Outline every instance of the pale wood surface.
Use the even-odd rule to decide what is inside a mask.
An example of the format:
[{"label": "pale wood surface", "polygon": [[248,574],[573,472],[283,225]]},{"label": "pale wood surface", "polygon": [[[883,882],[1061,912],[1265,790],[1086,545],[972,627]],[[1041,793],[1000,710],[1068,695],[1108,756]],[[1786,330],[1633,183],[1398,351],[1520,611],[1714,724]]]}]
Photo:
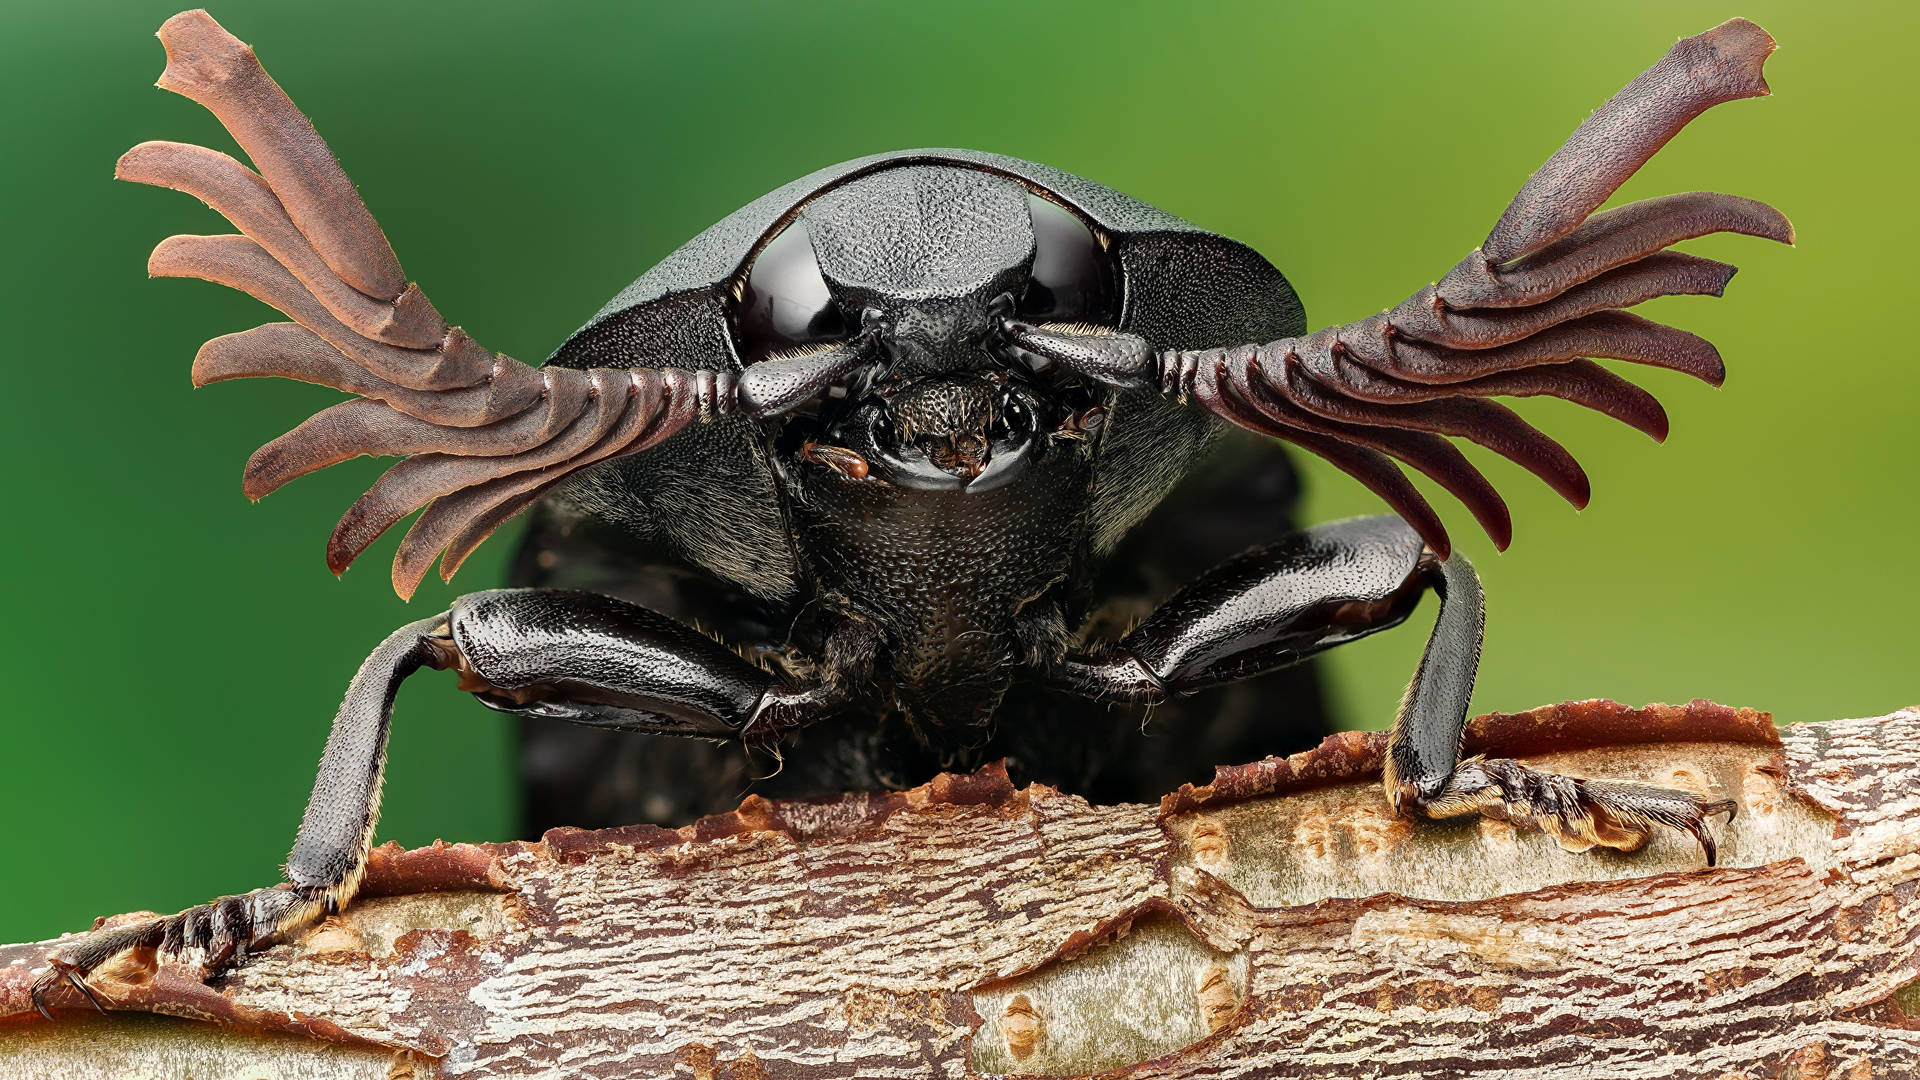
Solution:
[{"label": "pale wood surface", "polygon": [[1638,854],[1572,853],[1496,822],[1413,823],[1390,817],[1376,786],[1381,739],[1340,735],[1310,754],[1223,770],[1212,786],[1170,794],[1161,805],[1094,806],[1039,786],[1015,790],[999,772],[944,778],[912,792],[794,805],[751,799],[737,812],[681,829],[557,830],[540,843],[381,850],[365,897],[334,923],[207,985],[196,968],[170,967],[142,982],[98,981],[122,1006],[191,1020],[63,1009],[51,1025],[33,1014],[25,992],[51,942],[0,948],[0,1076],[43,1077],[892,1077],[1006,1073],[1314,1077],[1920,1077],[1920,1001],[1903,987],[1920,977],[1920,710],[1774,730],[1763,715],[1702,704],[1633,710],[1608,703],[1578,703],[1475,721],[1471,745],[1565,772],[1646,780],[1732,796],[1741,804],[1711,871],[1690,841],[1663,835]]}]

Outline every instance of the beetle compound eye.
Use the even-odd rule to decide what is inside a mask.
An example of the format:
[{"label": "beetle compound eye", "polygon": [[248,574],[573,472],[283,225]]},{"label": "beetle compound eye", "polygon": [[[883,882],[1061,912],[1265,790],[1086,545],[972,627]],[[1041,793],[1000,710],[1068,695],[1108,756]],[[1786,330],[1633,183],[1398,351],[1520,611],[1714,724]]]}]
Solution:
[{"label": "beetle compound eye", "polygon": [[1116,314],[1108,255],[1090,226],[1076,212],[1030,193],[1029,203],[1036,248],[1026,288],[1016,304],[1019,317],[1031,322],[1083,322],[1109,325]]},{"label": "beetle compound eye", "polygon": [[804,223],[794,222],[759,251],[745,279],[736,319],[743,355],[749,364],[766,358],[770,354],[814,343],[842,339],[851,331],[848,322],[826,283],[813,249],[810,234]]}]

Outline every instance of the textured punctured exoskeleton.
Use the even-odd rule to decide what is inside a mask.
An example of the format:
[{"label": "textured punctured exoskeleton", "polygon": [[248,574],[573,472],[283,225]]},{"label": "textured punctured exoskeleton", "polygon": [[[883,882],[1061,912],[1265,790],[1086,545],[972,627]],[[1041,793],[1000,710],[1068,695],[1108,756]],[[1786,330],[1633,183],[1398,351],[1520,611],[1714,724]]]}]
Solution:
[{"label": "textured punctured exoskeleton", "polygon": [[[1072,714],[1072,702],[1154,704],[1271,672],[1403,621],[1428,589],[1440,596],[1436,628],[1396,719],[1385,784],[1393,808],[1413,816],[1491,815],[1548,831],[1569,847],[1638,848],[1657,824],[1690,832],[1714,860],[1707,818],[1733,804],[1652,786],[1546,775],[1505,759],[1458,759],[1484,624],[1480,583],[1432,510],[1389,459],[1409,464],[1459,497],[1500,547],[1511,535],[1504,502],[1447,437],[1468,438],[1527,467],[1578,507],[1589,482],[1569,453],[1491,398],[1550,394],[1663,438],[1668,420],[1652,396],[1594,362],[1595,357],[1666,367],[1718,384],[1724,368],[1710,343],[1622,310],[1661,295],[1719,295],[1735,268],[1668,248],[1715,231],[1791,241],[1790,225],[1767,205],[1722,194],[1681,194],[1593,212],[1667,140],[1713,104],[1763,94],[1768,35],[1740,19],[1684,41],[1591,116],[1523,187],[1480,248],[1394,309],[1313,334],[1286,279],[1249,248],[1090,182],[1029,162],[969,151],[913,150],[846,162],[789,184],[729,216],[632,283],[538,369],[484,349],[443,318],[412,283],[329,149],[245,46],[197,10],[166,22],[164,87],[202,103],[228,127],[255,167],[199,146],[145,142],[121,158],[120,177],[195,194],[233,222],[242,235],[171,237],[152,253],[152,274],[203,278],[243,289],[294,319],[211,340],[193,361],[195,383],[275,375],[355,394],[257,451],[244,472],[250,497],[359,454],[400,457],[334,528],[327,561],[338,572],[404,516],[421,511],[399,545],[392,580],[408,597],[437,559],[446,578],[502,523],[535,507],[514,574],[522,588],[475,593],[388,636],[356,675],[335,721],[283,884],[83,937],[61,951],[35,989],[41,1006],[63,981],[98,1001],[85,976],[110,959],[188,956],[218,968],[351,900],[373,832],[389,714],[400,681],[421,667],[451,669],[485,705],[527,717],[693,739],[643,739],[641,765],[543,728],[528,735],[529,796],[579,808],[624,786],[651,817],[684,817],[741,794],[741,747],[778,749],[785,768],[755,789],[786,796],[915,785],[936,771],[1005,756],[1025,775],[1105,798],[1158,795],[1165,772],[1271,748],[1274,725],[1233,738],[1217,725],[1149,749],[1126,717]],[[1201,522],[1151,516],[1230,425],[1318,453],[1378,493],[1397,513],[1281,535],[1291,492],[1282,458],[1223,468],[1226,509]],[[1193,579],[1127,630],[1101,615],[1133,579],[1122,542],[1146,533],[1156,573]],[[1261,548],[1191,566],[1216,521],[1264,531]]]}]

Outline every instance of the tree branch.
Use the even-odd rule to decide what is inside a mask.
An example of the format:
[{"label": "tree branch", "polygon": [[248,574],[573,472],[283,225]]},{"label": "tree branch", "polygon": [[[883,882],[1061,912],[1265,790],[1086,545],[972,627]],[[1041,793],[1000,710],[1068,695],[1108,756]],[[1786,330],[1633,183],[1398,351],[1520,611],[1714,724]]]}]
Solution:
[{"label": "tree branch", "polygon": [[1418,823],[1391,817],[1376,786],[1384,738],[1349,732],[1306,754],[1232,768],[1153,805],[1094,806],[1038,785],[1016,791],[999,769],[942,778],[915,790],[782,805],[759,799],[682,829],[553,830],[539,843],[380,848],[362,895],[345,915],[208,983],[197,968],[170,965],[138,983],[107,970],[94,981],[119,1011],[97,1017],[75,993],[52,1024],[33,1015],[27,989],[54,941],[0,948],[0,1074],[25,1076],[364,1077],[863,1077],[1121,1071],[1126,1075],[1593,1077],[1882,1077],[1920,1074],[1920,942],[1920,709],[1775,731],[1764,714],[1701,703],[1640,709],[1587,701],[1474,721],[1468,750],[1529,757],[1543,769],[1688,787],[1738,799],[1740,814],[1721,834],[1722,866],[1707,870],[1690,838],[1662,834],[1639,853],[1570,853],[1497,821]]}]

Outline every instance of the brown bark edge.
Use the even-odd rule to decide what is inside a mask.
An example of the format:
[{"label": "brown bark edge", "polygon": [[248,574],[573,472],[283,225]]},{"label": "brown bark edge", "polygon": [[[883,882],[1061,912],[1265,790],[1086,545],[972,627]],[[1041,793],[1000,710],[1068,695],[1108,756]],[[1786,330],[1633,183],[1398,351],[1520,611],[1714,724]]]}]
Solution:
[{"label": "brown bark edge", "polygon": [[1699,702],[1639,709],[1596,700],[1477,718],[1467,747],[1574,774],[1648,780],[1737,799],[1716,870],[1681,836],[1659,836],[1640,853],[1570,852],[1496,821],[1416,823],[1391,817],[1377,788],[1383,736],[1348,732],[1305,754],[1228,768],[1153,805],[1095,806],[1040,785],[1015,790],[1000,767],[907,791],[792,804],[749,797],[738,810],[677,829],[553,830],[537,843],[378,848],[362,896],[345,915],[210,982],[188,965],[95,979],[122,1012],[98,1017],[74,993],[51,1024],[33,1014],[27,988],[56,941],[0,947],[0,1076],[399,1077],[960,1077],[979,1074],[1316,1077],[1920,1077],[1920,824],[1920,706],[1878,718],[1774,728],[1765,714]]}]

